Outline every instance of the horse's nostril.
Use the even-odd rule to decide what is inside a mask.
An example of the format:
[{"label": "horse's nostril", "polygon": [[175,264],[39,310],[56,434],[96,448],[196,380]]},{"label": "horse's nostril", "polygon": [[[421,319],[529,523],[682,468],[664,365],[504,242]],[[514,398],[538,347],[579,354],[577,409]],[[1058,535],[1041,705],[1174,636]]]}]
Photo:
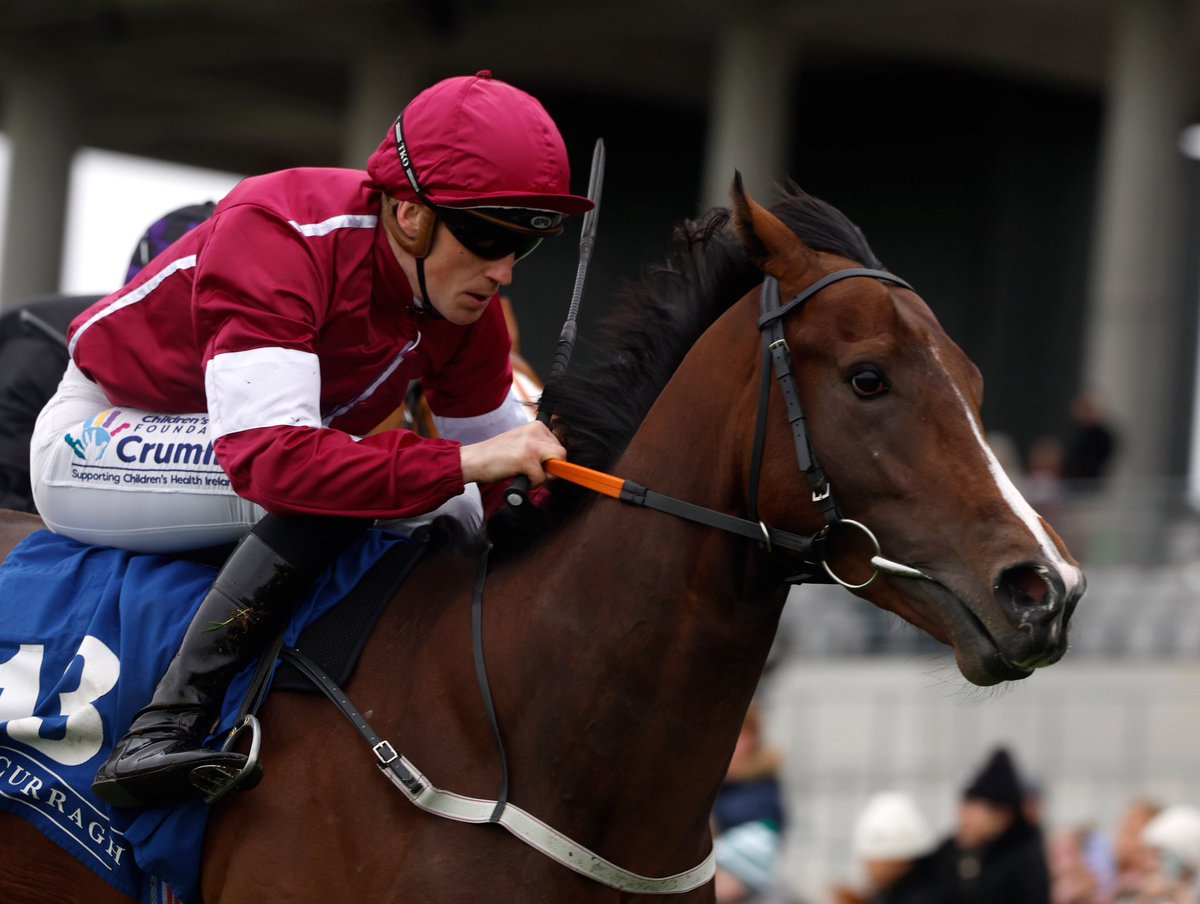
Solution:
[{"label": "horse's nostril", "polygon": [[1040,564],[1030,563],[1006,569],[999,577],[995,589],[997,600],[1011,618],[1020,623],[1042,622],[1056,618],[1063,609],[1065,590],[1060,574]]},{"label": "horse's nostril", "polygon": [[1001,579],[1000,588],[1018,606],[1040,606],[1045,604],[1051,592],[1051,588],[1045,576],[1044,570],[1033,566],[1023,566],[1006,571]]},{"label": "horse's nostril", "polygon": [[1042,562],[1033,561],[1005,569],[997,578],[994,589],[996,603],[1020,637],[1006,654],[1012,663],[1024,668],[1037,668],[1058,660],[1066,650],[1066,636],[1072,605],[1062,572]]}]

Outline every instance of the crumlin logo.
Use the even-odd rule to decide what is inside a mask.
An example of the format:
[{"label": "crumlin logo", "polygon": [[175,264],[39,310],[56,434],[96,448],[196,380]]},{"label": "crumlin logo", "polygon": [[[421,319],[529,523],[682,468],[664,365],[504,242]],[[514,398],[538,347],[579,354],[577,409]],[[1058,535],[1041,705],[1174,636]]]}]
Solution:
[{"label": "crumlin logo", "polygon": [[130,427],[129,423],[122,423],[118,426],[114,426],[121,416],[122,412],[120,408],[112,408],[101,412],[81,425],[79,438],[75,438],[68,432],[63,439],[72,449],[76,457],[87,462],[95,463],[101,460],[113,436]]}]

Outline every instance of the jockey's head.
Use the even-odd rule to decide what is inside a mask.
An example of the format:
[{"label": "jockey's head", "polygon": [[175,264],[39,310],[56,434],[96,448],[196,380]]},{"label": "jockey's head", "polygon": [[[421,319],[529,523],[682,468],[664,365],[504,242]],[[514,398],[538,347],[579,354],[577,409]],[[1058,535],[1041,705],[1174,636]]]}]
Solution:
[{"label": "jockey's head", "polygon": [[422,299],[429,300],[425,279],[425,261],[436,252],[443,228],[467,251],[481,260],[514,262],[529,254],[544,238],[562,232],[564,218],[590,210],[592,201],[569,193],[570,174],[565,144],[553,120],[534,97],[483,72],[473,76],[447,79],[428,88],[411,101],[394,123],[368,162],[369,179],[383,194],[381,216],[395,245],[414,262]]}]

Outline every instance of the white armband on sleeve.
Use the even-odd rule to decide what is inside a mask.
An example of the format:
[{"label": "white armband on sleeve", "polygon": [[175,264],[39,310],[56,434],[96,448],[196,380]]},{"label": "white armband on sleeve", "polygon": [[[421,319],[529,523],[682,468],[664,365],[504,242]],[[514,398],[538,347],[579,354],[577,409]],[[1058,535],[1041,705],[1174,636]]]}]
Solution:
[{"label": "white armband on sleeve", "polygon": [[435,416],[434,420],[440,437],[455,440],[465,445],[477,443],[491,438],[507,431],[531,422],[535,416],[535,409],[521,401],[510,387],[509,393],[501,406],[489,413],[473,417],[457,418]]},{"label": "white armband on sleeve", "polygon": [[320,404],[320,363],[315,353],[270,347],[215,355],[205,368],[205,386],[210,422],[210,434],[212,439],[246,430],[271,426],[302,426],[321,427]]}]

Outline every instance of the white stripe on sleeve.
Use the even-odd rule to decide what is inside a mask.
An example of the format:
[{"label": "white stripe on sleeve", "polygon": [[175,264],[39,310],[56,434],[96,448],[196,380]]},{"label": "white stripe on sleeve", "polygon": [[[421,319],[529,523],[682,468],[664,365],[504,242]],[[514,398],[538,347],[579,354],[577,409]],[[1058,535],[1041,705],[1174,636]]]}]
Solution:
[{"label": "white stripe on sleeve", "polygon": [[272,347],[218,354],[208,362],[205,372],[205,387],[210,420],[210,435],[212,439],[246,430],[271,426],[301,426],[320,427],[320,367],[318,357],[310,352]]},{"label": "white stripe on sleeve", "polygon": [[509,430],[529,423],[534,417],[534,409],[526,405],[511,390],[500,407],[489,413],[479,416],[462,418],[440,417],[435,415],[434,420],[440,437],[459,441],[464,444],[472,444],[491,438]]},{"label": "white stripe on sleeve", "polygon": [[353,215],[347,214],[332,217],[319,223],[305,224],[298,223],[294,220],[289,220],[290,225],[307,237],[319,237],[327,235],[337,229],[346,228],[374,228],[377,222],[377,217],[373,215]]},{"label": "white stripe on sleeve", "polygon": [[196,266],[197,258],[195,254],[173,261],[140,286],[110,303],[87,320],[73,336],[68,349],[69,354],[73,355],[76,346],[83,335],[93,324],[115,312],[141,301],[157,289],[162,282],[177,272],[188,270]]}]

